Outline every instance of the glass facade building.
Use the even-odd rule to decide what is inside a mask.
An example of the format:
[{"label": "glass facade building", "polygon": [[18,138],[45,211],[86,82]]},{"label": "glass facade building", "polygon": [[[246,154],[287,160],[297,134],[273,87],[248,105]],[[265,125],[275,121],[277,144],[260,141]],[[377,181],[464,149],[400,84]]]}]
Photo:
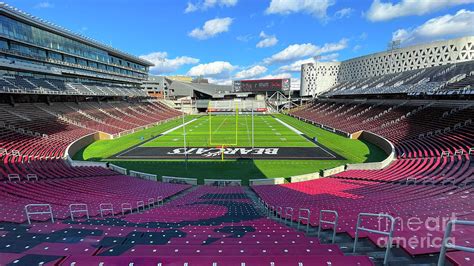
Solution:
[{"label": "glass facade building", "polygon": [[148,69],[152,64],[137,57],[132,56],[80,36],[58,28],[47,23],[41,21],[14,9],[2,4],[0,7],[0,51],[1,57],[11,59],[15,57],[22,60],[32,59],[32,63],[59,68],[66,67],[69,69],[76,68],[81,71],[92,76],[110,76],[111,79],[124,79],[141,81],[146,79],[148,75]]}]

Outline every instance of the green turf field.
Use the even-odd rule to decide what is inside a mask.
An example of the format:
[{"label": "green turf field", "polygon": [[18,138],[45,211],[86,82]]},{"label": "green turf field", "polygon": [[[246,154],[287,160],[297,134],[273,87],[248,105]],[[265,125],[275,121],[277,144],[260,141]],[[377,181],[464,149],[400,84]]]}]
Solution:
[{"label": "green turf field", "polygon": [[[186,131],[186,146],[191,147],[214,147],[222,145],[229,146],[248,147],[252,147],[252,115],[224,115],[214,116],[206,116],[199,117],[189,124],[182,128],[179,128],[167,134],[142,145],[144,147],[180,147],[184,145],[183,135]],[[312,147],[316,145],[305,138],[297,134],[271,116],[258,115],[254,117],[254,147]]]},{"label": "green turf field", "polygon": [[[75,154],[74,159],[79,160],[108,161],[128,169],[156,174],[160,177],[164,175],[197,178],[201,180],[205,178],[228,179],[242,179],[244,184],[248,184],[248,179],[286,177],[314,172],[350,163],[374,162],[383,160],[386,156],[382,150],[370,143],[358,140],[354,140],[338,135],[285,115],[274,115],[279,119],[310,137],[318,137],[318,142],[347,159],[345,160],[230,160],[221,161],[217,159],[193,160],[139,160],[110,159],[112,156],[122,151],[137,145],[153,147],[174,146],[183,146],[183,129],[179,128],[163,136],[153,139],[157,135],[182,125],[182,118],[113,140],[103,140],[97,141]],[[271,146],[288,147],[309,147],[315,145],[283,125],[270,116],[255,116],[255,147]],[[186,126],[187,146],[209,146],[209,129],[208,116],[186,116],[185,122],[198,119]],[[226,142],[232,140],[229,132],[232,131],[235,139],[235,121],[229,117],[226,121],[224,116],[219,117],[212,117],[212,123],[216,122],[216,126],[211,125],[215,138],[222,136],[221,140]],[[251,146],[251,130],[247,131],[247,127],[251,126],[251,117],[240,115],[238,121],[238,147]],[[234,127],[229,126],[232,120]],[[286,137],[286,142],[280,139]]]}]

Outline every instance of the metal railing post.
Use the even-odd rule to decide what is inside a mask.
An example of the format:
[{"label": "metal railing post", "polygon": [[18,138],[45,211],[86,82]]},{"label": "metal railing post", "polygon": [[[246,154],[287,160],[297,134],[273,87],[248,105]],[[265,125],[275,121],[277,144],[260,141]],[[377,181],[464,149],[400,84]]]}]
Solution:
[{"label": "metal railing post", "polygon": [[287,220],[287,218],[290,222],[290,226],[292,226],[293,220],[293,215],[294,211],[292,207],[286,207],[285,210],[285,220]]},{"label": "metal railing post", "polygon": [[[87,204],[70,204],[69,207],[70,212],[71,220],[74,221],[74,213],[86,213],[87,219],[89,219],[89,213]],[[72,209],[75,207],[82,207],[82,209]]]},{"label": "metal railing post", "polygon": [[[321,210],[320,213],[318,231],[318,238],[320,238],[320,234],[322,226],[322,224],[328,224],[333,225],[332,243],[335,243],[335,237],[337,228],[338,218],[339,217],[337,211],[329,210]],[[332,221],[323,220],[323,214],[326,213],[334,214],[335,219]]]},{"label": "metal railing post", "polygon": [[[306,220],[307,221],[306,228],[306,232],[309,232],[310,218],[310,211],[311,210],[307,209],[300,208],[298,214],[298,220],[297,229],[299,230],[300,225],[302,220]],[[308,216],[304,217],[301,215],[305,213]]]},{"label": "metal railing post", "polygon": [[112,203],[101,203],[99,206],[100,214],[103,219],[103,213],[107,211],[110,211],[112,216],[114,216],[114,212],[113,205]]},{"label": "metal railing post", "polygon": [[449,238],[451,234],[453,225],[463,225],[474,226],[474,221],[458,220],[452,220],[448,222],[446,230],[444,236],[441,249],[440,252],[437,266],[444,266],[445,264],[445,259],[446,253],[448,248],[462,251],[466,252],[470,252],[474,253],[474,247],[469,247],[456,245],[452,243],[449,243]]},{"label": "metal railing post", "polygon": [[[29,205],[25,205],[25,211],[27,218],[28,224],[31,224],[31,221],[30,216],[33,215],[49,214],[51,219],[51,222],[54,223],[54,219],[51,205],[49,204],[27,204]],[[47,207],[48,209],[48,211],[30,211],[29,209],[34,207]]]},{"label": "metal railing post", "polygon": [[[356,248],[359,236],[359,231],[364,231],[372,233],[385,235],[388,236],[387,246],[386,251],[384,258],[384,265],[386,265],[387,264],[390,251],[392,245],[392,241],[395,223],[395,219],[390,215],[381,213],[380,214],[368,213],[359,213],[356,227],[355,240],[354,238],[353,253],[357,252],[356,251]],[[382,217],[388,219],[390,222],[390,229],[387,233],[387,231],[383,231],[365,228],[360,226],[362,219],[363,216],[372,217],[376,217],[380,218]]]}]

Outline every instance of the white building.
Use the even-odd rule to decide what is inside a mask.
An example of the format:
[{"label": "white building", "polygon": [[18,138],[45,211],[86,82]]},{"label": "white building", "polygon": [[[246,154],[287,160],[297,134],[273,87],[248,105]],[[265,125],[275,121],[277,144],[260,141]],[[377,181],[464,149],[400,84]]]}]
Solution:
[{"label": "white building", "polygon": [[339,82],[388,74],[395,73],[424,68],[474,60],[474,36],[469,36],[460,38],[417,45],[402,48],[383,52],[376,53],[340,62],[323,62],[311,63],[302,65],[301,72],[301,96],[314,96],[327,90]]}]

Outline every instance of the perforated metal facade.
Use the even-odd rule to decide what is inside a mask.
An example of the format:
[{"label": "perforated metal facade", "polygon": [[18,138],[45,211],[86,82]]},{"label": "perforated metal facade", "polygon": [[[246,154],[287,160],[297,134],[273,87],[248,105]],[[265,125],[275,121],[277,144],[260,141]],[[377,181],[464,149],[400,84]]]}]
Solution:
[{"label": "perforated metal facade", "polygon": [[411,70],[443,65],[474,60],[474,36],[469,36],[450,40],[441,41],[418,45],[403,48],[384,52],[377,53],[348,60],[340,62],[336,62],[309,64],[303,65],[301,73],[302,85],[302,95],[307,96],[316,94],[325,91],[338,82],[402,72]]}]

